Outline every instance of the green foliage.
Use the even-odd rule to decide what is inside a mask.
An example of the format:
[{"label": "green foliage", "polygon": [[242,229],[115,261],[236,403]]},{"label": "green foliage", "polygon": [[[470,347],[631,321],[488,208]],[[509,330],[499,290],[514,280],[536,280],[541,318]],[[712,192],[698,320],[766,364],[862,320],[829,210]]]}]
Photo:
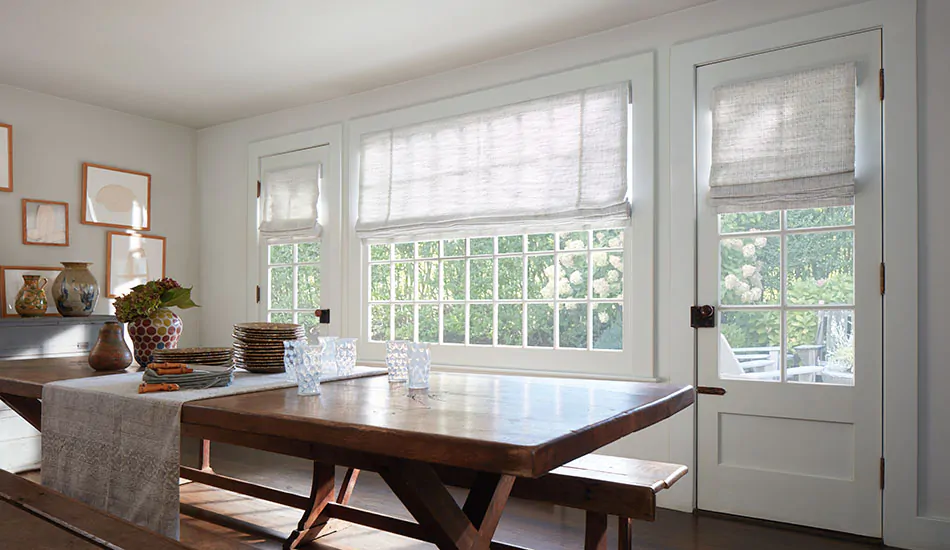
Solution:
[{"label": "green foliage", "polygon": [[115,299],[116,316],[120,322],[127,322],[148,318],[161,308],[176,307],[183,309],[198,307],[191,298],[192,288],[184,288],[175,280],[168,278],[164,278],[133,287],[129,293]]}]

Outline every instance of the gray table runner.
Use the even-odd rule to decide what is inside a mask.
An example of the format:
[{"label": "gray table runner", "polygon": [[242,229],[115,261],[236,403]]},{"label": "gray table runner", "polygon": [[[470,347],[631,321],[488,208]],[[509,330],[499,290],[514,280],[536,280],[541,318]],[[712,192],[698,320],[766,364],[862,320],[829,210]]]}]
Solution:
[{"label": "gray table runner", "polygon": [[[44,485],[117,516],[167,536],[179,538],[180,411],[184,402],[295,386],[284,374],[253,374],[237,370],[232,386],[199,390],[138,394],[137,389],[142,379],[142,372],[57,382],[44,385],[42,396],[42,477]],[[327,377],[324,381],[384,374],[386,369],[358,368],[351,376]]]}]

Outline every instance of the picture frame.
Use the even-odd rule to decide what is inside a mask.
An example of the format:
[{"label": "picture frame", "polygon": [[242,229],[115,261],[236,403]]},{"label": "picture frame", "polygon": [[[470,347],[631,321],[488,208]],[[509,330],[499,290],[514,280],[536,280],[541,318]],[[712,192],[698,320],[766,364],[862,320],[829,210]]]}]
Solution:
[{"label": "picture frame", "polygon": [[15,309],[16,295],[23,286],[23,275],[39,275],[48,279],[46,287],[48,304],[46,317],[60,316],[56,308],[55,303],[49,290],[54,280],[63,269],[63,267],[17,266],[0,266],[0,305],[2,309],[0,317],[6,318],[19,316]]},{"label": "picture frame", "polygon": [[13,127],[9,124],[0,123],[0,192],[13,192]]},{"label": "picture frame", "polygon": [[124,295],[134,287],[148,281],[165,277],[166,255],[166,237],[130,232],[119,232],[109,231],[107,235],[106,288],[106,297],[113,298]]},{"label": "picture frame", "polygon": [[69,204],[65,202],[50,201],[37,199],[29,199],[23,198],[21,202],[22,218],[22,244],[27,245],[52,246],[69,246]]},{"label": "picture frame", "polygon": [[150,231],[151,183],[151,176],[147,173],[90,163],[82,163],[82,191],[81,224],[92,225],[140,231]]}]

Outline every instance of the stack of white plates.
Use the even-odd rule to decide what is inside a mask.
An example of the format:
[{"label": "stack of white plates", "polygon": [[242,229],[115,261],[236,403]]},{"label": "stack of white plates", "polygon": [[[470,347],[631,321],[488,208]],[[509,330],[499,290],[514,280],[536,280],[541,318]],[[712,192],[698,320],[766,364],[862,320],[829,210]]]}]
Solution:
[{"label": "stack of white plates", "polygon": [[283,372],[284,368],[283,360],[284,352],[283,341],[288,340],[305,340],[305,330],[302,326],[294,324],[270,323],[243,323],[234,325],[233,334],[234,343],[233,347],[234,365],[252,372],[268,373]]},{"label": "stack of white plates", "polygon": [[171,349],[155,350],[153,357],[154,362],[159,363],[181,363],[199,365],[230,366],[232,362],[232,352],[231,348],[180,348],[176,349]]}]

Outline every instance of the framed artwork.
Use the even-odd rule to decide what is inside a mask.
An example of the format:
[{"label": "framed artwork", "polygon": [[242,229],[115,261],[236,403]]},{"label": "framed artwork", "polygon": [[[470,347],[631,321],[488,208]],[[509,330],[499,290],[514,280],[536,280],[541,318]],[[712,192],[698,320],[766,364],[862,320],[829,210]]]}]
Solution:
[{"label": "framed artwork", "polygon": [[146,231],[150,229],[150,186],[151,176],[145,173],[88,163],[84,163],[82,182],[82,210],[81,223],[85,224]]},{"label": "framed artwork", "polygon": [[0,123],[0,191],[7,192],[12,192],[13,188],[13,130],[11,125]]},{"label": "framed artwork", "polygon": [[59,316],[53,299],[49,290],[55,278],[62,271],[62,267],[2,266],[0,270],[0,303],[3,307],[0,317],[19,317],[15,309],[15,302],[17,294],[24,284],[23,275],[36,275],[47,278],[48,282],[45,287],[48,301],[47,316]]},{"label": "framed artwork", "polygon": [[107,232],[107,262],[106,266],[107,296],[113,298],[126,294],[134,287],[150,280],[165,278],[165,260],[166,242],[165,237],[133,233]]},{"label": "framed artwork", "polygon": [[26,245],[69,246],[68,203],[31,199],[22,199],[22,242]]}]

